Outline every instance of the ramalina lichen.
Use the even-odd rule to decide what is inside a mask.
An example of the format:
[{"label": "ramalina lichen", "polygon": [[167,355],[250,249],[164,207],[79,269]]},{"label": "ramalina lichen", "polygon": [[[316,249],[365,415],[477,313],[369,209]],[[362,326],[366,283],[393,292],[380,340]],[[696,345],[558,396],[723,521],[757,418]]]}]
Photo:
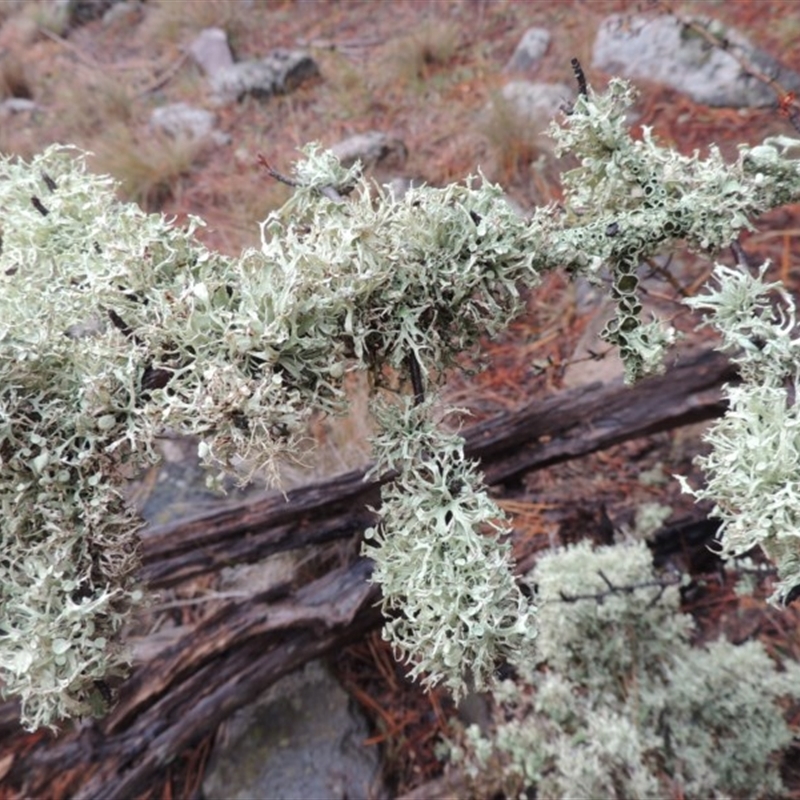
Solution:
[{"label": "ramalina lichen", "polygon": [[[564,124],[551,127],[560,152],[569,152],[580,159],[580,166],[564,174],[566,217],[546,242],[544,251],[549,262],[597,278],[604,266],[611,272],[610,294],[616,300],[617,312],[600,336],[619,348],[629,382],[658,370],[665,347],[675,338],[672,331],[659,322],[642,323],[637,270],[645,259],[683,242],[702,255],[714,253],[734,241],[742,229],[751,228],[750,217],[800,197],[800,162],[790,154],[800,146],[800,141],[776,136],[753,148],[742,144],[737,162],[725,163],[717,147],[711,144],[707,158],[701,159],[697,151],[688,157],[658,144],[649,128],[643,128],[641,139],[633,138],[625,115],[635,99],[632,88],[624,81],[612,80],[603,95],[590,91],[588,97],[579,97]],[[535,215],[532,226],[539,226],[544,210]]]},{"label": "ramalina lichen", "polygon": [[434,395],[459,353],[505,328],[520,309],[519,286],[535,287],[544,271],[561,267],[596,279],[607,263],[619,312],[603,335],[620,348],[629,381],[657,368],[671,332],[656,322],[641,324],[636,271],[641,260],[683,239],[703,254],[727,245],[756,213],[800,197],[800,176],[790,140],[776,138],[742,151],[736,164],[725,164],[714,147],[705,160],[659,147],[646,129],[641,140],[632,137],[625,121],[633,91],[622,81],[612,81],[605,93],[580,96],[555,134],[561,148],[577,155],[581,165],[566,175],[564,208],[547,207],[523,221],[504,200],[500,188],[478,179],[442,188],[413,188],[401,200],[342,168],[333,156],[310,145],[295,170],[296,191],[287,204],[262,222],[262,247],[232,259],[207,251],[192,235],[197,219],[185,230],[114,200],[111,181],[86,174],[79,152],[54,147],[29,162],[0,159],[0,494],[3,512],[0,569],[0,660],[7,691],[23,696],[23,721],[31,727],[92,709],[100,703],[96,681],[124,667],[118,634],[138,596],[131,582],[137,561],[137,521],[118,494],[124,481],[153,458],[153,438],[165,428],[198,435],[205,463],[246,480],[258,471],[274,478],[278,458],[292,455],[310,414],[344,409],[343,380],[351,370],[369,370],[376,388],[414,388],[415,406],[386,424],[376,442],[380,463],[397,471],[396,484],[385,489],[383,519],[370,550],[392,614],[405,609],[386,629],[397,649],[433,682],[443,680],[458,692],[465,679],[482,686],[496,658],[524,654],[533,638],[532,611],[508,575],[508,549],[494,539],[506,530],[458,440],[429,428],[422,394]]},{"label": "ramalina lichen", "polygon": [[131,581],[138,562],[138,521],[117,491],[123,479],[151,459],[152,423],[143,410],[140,383],[149,363],[146,347],[110,323],[110,310],[128,318],[128,308],[145,303],[155,277],[192,259],[191,236],[114,200],[111,180],[85,174],[75,152],[53,148],[30,163],[0,161],[0,497],[2,507],[0,573],[0,662],[6,691],[22,696],[22,721],[30,727],[97,710],[104,705],[96,681],[121,673],[126,665],[118,634],[132,607],[142,600]]},{"label": "ramalina lichen", "polygon": [[519,309],[518,282],[531,283],[532,234],[491,185],[416,189],[399,201],[358,182],[329,155],[311,147],[296,171],[300,188],[286,206],[264,221],[262,248],[232,260],[209,252],[187,231],[114,200],[111,181],[88,175],[77,152],[54,147],[28,164],[8,159],[0,161],[0,208],[3,212],[0,259],[0,489],[3,497],[0,656],[7,690],[23,697],[23,722],[32,727],[93,710],[101,701],[96,681],[124,666],[117,635],[138,595],[130,584],[137,562],[137,520],[118,494],[122,483],[153,457],[152,440],[164,428],[201,436],[201,454],[209,465],[238,472],[243,481],[258,470],[270,474],[279,456],[290,456],[313,411],[336,412],[344,407],[343,379],[350,369],[369,369],[379,384],[386,366],[404,379],[412,356],[429,386],[441,379],[443,368],[484,333],[500,331]]},{"label": "ramalina lichen", "polygon": [[536,634],[534,607],[522,594],[511,573],[510,545],[499,540],[510,533],[500,508],[489,497],[474,464],[465,458],[461,437],[443,431],[430,418],[430,405],[382,406],[376,413],[382,432],[373,442],[377,460],[374,470],[377,474],[398,473],[398,477],[382,489],[381,525],[366,532],[365,554],[376,557],[375,580],[382,585],[383,607],[389,619],[383,632],[401,659],[413,665],[412,677],[422,676],[427,686],[443,681],[458,698],[468,688],[481,691],[489,685],[499,659],[525,663],[533,657],[532,645]]},{"label": "ramalina lichen", "polygon": [[531,578],[538,587],[538,665],[527,672],[528,684],[507,682],[494,693],[499,702],[496,725],[488,736],[473,726],[448,748],[452,758],[481,788],[474,796],[530,796],[531,790],[546,798],[775,797],[783,791],[777,756],[792,740],[793,733],[784,721],[779,699],[797,696],[800,668],[791,662],[780,672],[759,643],[749,642],[736,646],[722,639],[701,648],[690,645],[691,617],[680,613],[677,586],[659,585],[646,544],[631,542],[593,550],[588,542],[542,556]]},{"label": "ramalina lichen", "polygon": [[682,485],[698,499],[710,499],[716,504],[711,514],[723,519],[719,535],[723,556],[739,556],[760,545],[777,565],[780,580],[772,598],[779,603],[800,583],[800,418],[797,401],[800,373],[800,349],[793,299],[777,284],[766,284],[763,280],[766,264],[755,277],[745,270],[717,266],[715,271],[716,287],[708,287],[706,293],[685,302],[708,313],[708,321],[722,333],[721,348],[732,352],[731,359],[738,365],[742,383],[724,388],[730,406],[723,417],[713,425],[703,438],[712,447],[708,455],[696,459],[708,477],[706,486],[693,491],[682,477]]}]

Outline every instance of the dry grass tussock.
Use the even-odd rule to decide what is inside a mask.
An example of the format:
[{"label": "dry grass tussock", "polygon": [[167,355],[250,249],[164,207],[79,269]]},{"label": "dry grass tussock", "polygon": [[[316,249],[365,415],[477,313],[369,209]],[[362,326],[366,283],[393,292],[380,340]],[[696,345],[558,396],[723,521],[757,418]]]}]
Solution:
[{"label": "dry grass tussock", "polygon": [[203,142],[183,137],[172,138],[152,130],[139,136],[124,124],[118,123],[107,127],[102,137],[97,140],[90,163],[95,170],[112,175],[120,182],[121,192],[125,199],[138,203],[147,211],[160,210],[168,200],[177,200],[182,180],[189,178],[195,163],[202,154],[206,146]]}]

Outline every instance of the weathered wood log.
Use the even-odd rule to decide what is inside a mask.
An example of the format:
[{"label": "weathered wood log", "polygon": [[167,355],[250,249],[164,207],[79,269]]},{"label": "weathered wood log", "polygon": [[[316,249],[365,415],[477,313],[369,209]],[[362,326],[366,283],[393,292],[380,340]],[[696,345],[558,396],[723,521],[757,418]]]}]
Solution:
[{"label": "weathered wood log", "polygon": [[[586,455],[624,441],[719,416],[725,410],[719,387],[736,376],[727,358],[706,350],[683,356],[675,368],[634,386],[592,384],[542,400],[535,400],[517,411],[505,412],[465,430],[466,454],[480,461],[488,484],[504,483],[526,472]],[[170,586],[232,564],[252,562],[282,551],[353,535],[375,521],[367,506],[378,507],[380,499],[378,481],[365,481],[365,471],[353,471],[315,484],[291,490],[285,496],[278,494],[143,531],[144,563],[140,577],[154,587]]]},{"label": "weathered wood log", "polygon": [[[41,736],[37,746],[10,730],[15,704],[0,705],[0,732],[4,734],[6,757],[0,757],[0,786],[25,797],[129,798],[145,790],[167,764],[283,675],[378,625],[377,590],[367,582],[371,566],[362,559],[290,593],[287,587],[228,604],[146,664],[137,665],[130,679],[121,687],[118,705],[105,719],[85,722],[55,738]],[[468,455],[480,460],[489,483],[504,482],[528,471],[587,454],[622,441],[717,416],[724,410],[719,387],[736,376],[724,357],[705,351],[685,358],[665,375],[632,387],[591,385],[531,404],[517,412],[505,413],[465,431]],[[353,535],[372,522],[374,516],[365,506],[379,503],[378,482],[365,482],[361,471],[290,491],[287,497],[278,494],[188,520],[145,530],[142,578],[153,586],[167,586],[215,571],[228,564],[251,562],[280,551]]]},{"label": "weathered wood log", "polygon": [[181,753],[289,671],[365,633],[379,623],[376,588],[368,583],[372,563],[362,558],[348,568],[341,568],[303,587],[292,597],[284,586],[243,602],[230,602],[150,662],[137,667],[129,681],[121,689],[118,704],[106,718],[85,723],[15,759],[2,782],[7,787],[12,787],[23,797],[67,797],[104,800],[127,800],[146,790],[156,776]]}]

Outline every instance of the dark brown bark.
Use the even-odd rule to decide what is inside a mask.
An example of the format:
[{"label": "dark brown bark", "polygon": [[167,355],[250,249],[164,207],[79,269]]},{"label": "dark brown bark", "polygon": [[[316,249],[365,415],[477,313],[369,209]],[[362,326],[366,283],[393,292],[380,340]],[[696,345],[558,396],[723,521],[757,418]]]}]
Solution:
[{"label": "dark brown bark", "polygon": [[[377,590],[367,582],[371,565],[360,559],[347,568],[339,568],[294,592],[281,586],[264,595],[229,603],[147,664],[138,665],[120,691],[119,702],[109,717],[37,742],[13,731],[14,704],[0,705],[0,725],[11,760],[0,758],[0,784],[25,796],[96,798],[129,798],[145,790],[170,762],[283,675],[378,625]],[[708,351],[686,356],[664,376],[632,387],[593,385],[534,402],[519,411],[502,414],[465,431],[468,455],[480,460],[489,484],[507,481],[527,471],[591,453],[622,441],[713,417],[723,412],[720,384],[735,377],[726,359]],[[280,551],[355,535],[375,519],[366,506],[379,504],[379,483],[364,481],[364,473],[356,472],[288,492],[288,496],[277,494],[193,519],[151,528],[144,532],[144,564],[140,575],[154,587],[168,586],[219,570],[224,565],[254,561]]]},{"label": "dark brown bark", "polygon": [[[121,690],[118,704],[108,717],[67,732],[16,758],[3,782],[26,797],[63,797],[127,800],[146,790],[153,781],[183,750],[195,744],[226,718],[288,672],[338,646],[342,646],[378,624],[377,589],[367,582],[372,568],[369,560],[361,559],[349,567],[337,570],[306,586],[292,596],[278,590],[240,602],[229,603],[147,664],[139,665]],[[54,791],[54,775],[58,775],[58,791]]]},{"label": "dark brown bark", "polygon": [[[719,391],[722,384],[736,377],[727,359],[711,350],[684,355],[678,364],[664,375],[642,382],[631,388],[620,383],[609,385],[593,384],[528,404],[518,411],[505,412],[464,431],[467,455],[480,461],[488,484],[504,483],[527,472],[586,455],[624,441],[719,416],[725,408]],[[193,519],[154,527],[143,532],[144,548],[143,579],[155,587],[171,586],[231,564],[256,561],[274,553],[354,535],[376,520],[367,507],[378,507],[380,498],[378,481],[365,481],[364,471],[355,471],[288,492],[286,497],[278,493]]]}]

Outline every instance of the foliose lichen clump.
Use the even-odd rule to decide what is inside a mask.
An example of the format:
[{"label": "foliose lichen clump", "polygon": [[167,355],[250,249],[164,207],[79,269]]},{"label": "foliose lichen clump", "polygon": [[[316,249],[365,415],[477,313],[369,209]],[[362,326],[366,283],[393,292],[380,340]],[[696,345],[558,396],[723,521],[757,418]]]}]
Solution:
[{"label": "foliose lichen clump", "polygon": [[756,276],[747,271],[718,265],[715,270],[716,286],[708,286],[706,292],[685,302],[707,313],[709,322],[722,334],[720,349],[729,351],[740,372],[741,383],[724,387],[729,406],[723,417],[713,424],[703,439],[712,447],[709,453],[696,460],[706,474],[706,486],[694,490],[679,476],[684,489],[698,498],[714,501],[713,515],[723,520],[719,535],[722,555],[729,558],[743,555],[760,545],[776,564],[780,580],[773,593],[773,602],[785,602],[794,588],[800,586],[800,418],[797,402],[800,372],[800,347],[794,301],[779,283],[764,283],[765,263]]},{"label": "foliose lichen clump", "polygon": [[530,579],[538,586],[538,663],[527,671],[527,682],[506,682],[494,692],[499,704],[494,729],[484,734],[474,724],[446,748],[455,763],[488,791],[526,798],[532,791],[549,798],[600,797],[775,797],[783,792],[778,755],[794,738],[784,719],[780,699],[797,697],[800,668],[791,661],[780,672],[760,643],[752,641],[736,646],[722,639],[700,648],[691,645],[692,619],[681,612],[678,587],[662,580],[653,571],[650,551],[643,542],[628,542],[593,550],[588,541],[541,557]]}]

